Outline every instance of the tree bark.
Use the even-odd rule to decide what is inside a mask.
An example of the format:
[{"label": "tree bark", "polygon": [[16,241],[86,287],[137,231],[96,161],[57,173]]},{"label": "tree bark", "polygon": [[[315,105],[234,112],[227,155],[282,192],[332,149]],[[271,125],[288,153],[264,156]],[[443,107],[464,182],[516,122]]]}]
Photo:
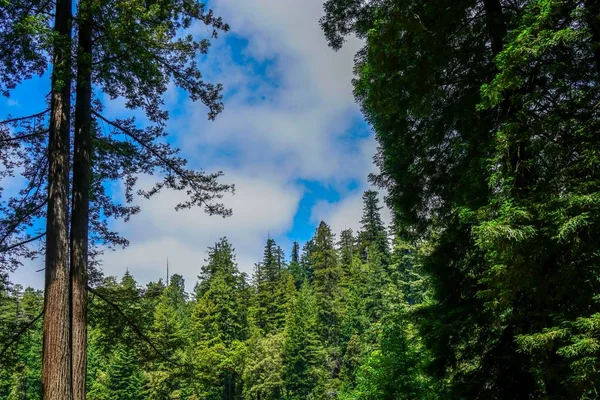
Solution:
[{"label": "tree bark", "polygon": [[88,1],[80,1],[79,6],[79,29],[78,38],[79,46],[76,64],[77,73],[75,115],[72,203],[70,248],[71,252],[71,297],[72,313],[71,318],[72,340],[72,374],[73,400],[84,400],[86,396],[87,348],[87,276],[88,254],[89,206],[91,164],[91,106],[92,90],[91,86],[92,54],[92,31],[91,18]]},{"label": "tree bark", "polygon": [[494,57],[503,50],[503,41],[507,33],[502,10],[501,4],[499,0],[484,0],[484,5],[486,16],[486,24],[490,38],[492,53]]},{"label": "tree bark", "polygon": [[599,76],[600,74],[600,2],[597,0],[586,0],[584,3],[586,10],[586,17],[588,28],[590,31],[592,38],[592,43],[594,56],[594,60]]},{"label": "tree bark", "polygon": [[68,201],[69,177],[70,126],[71,36],[71,0],[57,0],[56,5],[54,30],[57,35],[54,43],[51,104],[48,152],[49,163],[48,182],[48,203],[47,208],[44,307],[42,379],[42,400],[70,400],[72,396],[71,381],[70,304],[69,300]]}]

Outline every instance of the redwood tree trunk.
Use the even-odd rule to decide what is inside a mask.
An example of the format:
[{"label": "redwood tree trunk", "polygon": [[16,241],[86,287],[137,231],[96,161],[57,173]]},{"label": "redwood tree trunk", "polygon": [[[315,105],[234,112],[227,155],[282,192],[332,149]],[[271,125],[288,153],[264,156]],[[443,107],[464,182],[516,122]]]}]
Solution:
[{"label": "redwood tree trunk", "polygon": [[71,227],[71,291],[72,317],[71,321],[72,337],[72,372],[73,400],[84,400],[86,396],[87,348],[87,288],[88,241],[91,153],[91,77],[92,27],[90,21],[90,13],[88,1],[80,1],[79,6],[79,46],[77,60],[77,74],[75,116],[72,204]]},{"label": "redwood tree trunk", "polygon": [[48,187],[48,202],[46,234],[45,280],[44,303],[42,382],[42,399],[47,400],[71,400],[71,350],[70,327],[69,275],[68,226],[68,208],[70,133],[71,27],[71,0],[56,0],[55,29],[57,35],[54,44],[51,105],[48,152],[49,164]]}]

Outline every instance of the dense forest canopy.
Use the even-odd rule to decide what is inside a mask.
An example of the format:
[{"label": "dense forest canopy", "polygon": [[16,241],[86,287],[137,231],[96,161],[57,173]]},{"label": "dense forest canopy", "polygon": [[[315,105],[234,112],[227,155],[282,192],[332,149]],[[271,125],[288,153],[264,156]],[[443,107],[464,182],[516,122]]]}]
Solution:
[{"label": "dense forest canopy", "polygon": [[[388,394],[414,393],[422,398],[435,386],[423,373],[425,350],[408,315],[409,309],[425,305],[429,296],[427,280],[420,274],[419,250],[395,237],[393,251],[381,252],[381,238],[388,239],[387,228],[382,222],[376,192],[369,191],[364,194],[364,211],[361,231],[344,230],[337,238],[325,222],[320,223],[309,246],[300,251],[298,242],[294,242],[290,257],[286,257],[282,248],[271,238],[266,241],[263,258],[257,262],[251,278],[239,271],[233,245],[224,237],[209,248],[192,293],[187,293],[182,276],[175,274],[142,287],[128,271],[121,278],[105,276],[91,292],[89,306],[89,337],[87,383],[87,399],[232,399],[383,398]],[[11,399],[39,399],[41,380],[41,323],[37,320],[3,356],[4,362],[0,370],[0,397]],[[13,334],[29,324],[42,309],[43,292],[15,285],[2,287],[0,300],[2,329],[0,343],[7,343]],[[387,379],[392,376],[403,376],[403,383]]]},{"label": "dense forest canopy", "polygon": [[[52,67],[48,108],[28,117],[8,119],[0,124],[0,179],[20,174],[28,184],[23,191],[0,200],[0,398],[53,400],[110,399],[595,399],[600,397],[600,180],[597,169],[600,158],[600,2],[589,0],[326,0],[320,25],[331,48],[339,51],[350,37],[363,40],[354,65],[354,95],[379,144],[371,182],[383,190],[394,220],[390,227],[383,222],[377,191],[364,191],[360,229],[337,232],[321,221],[309,241],[293,244],[288,254],[269,236],[251,277],[239,271],[233,243],[224,237],[209,248],[192,293],[186,292],[182,275],[174,274],[142,287],[128,271],[121,278],[104,276],[95,266],[98,245],[126,245],[127,240],[109,229],[109,218],[127,219],[140,210],[131,204],[138,176],[156,174],[155,187],[138,193],[149,198],[166,188],[182,191],[188,196],[176,208],[200,207],[210,214],[231,215],[220,198],[233,187],[220,181],[221,172],[207,173],[187,168],[185,159],[169,144],[163,95],[171,83],[206,106],[211,120],[223,109],[221,85],[205,81],[196,60],[207,52],[212,39],[230,27],[197,1],[71,0],[0,0],[0,92],[8,94],[21,82]],[[27,258],[44,254],[46,284],[43,292],[9,283],[7,274]],[[92,88],[111,98],[124,98],[128,109],[142,113],[148,123],[104,117],[102,101]],[[116,204],[105,186],[119,180],[126,187],[126,204]],[[195,23],[206,26],[207,38],[183,34]],[[35,250],[29,244],[42,240],[46,245]]]}]

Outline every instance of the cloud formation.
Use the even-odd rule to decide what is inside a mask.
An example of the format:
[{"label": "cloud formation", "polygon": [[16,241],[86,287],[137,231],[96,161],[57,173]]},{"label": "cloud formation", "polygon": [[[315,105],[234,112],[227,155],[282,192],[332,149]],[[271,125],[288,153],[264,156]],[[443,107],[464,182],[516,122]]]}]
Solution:
[{"label": "cloud formation", "polygon": [[[165,192],[151,200],[137,199],[143,210],[126,224],[116,223],[114,227],[130,240],[130,248],[105,253],[103,267],[105,274],[122,275],[128,268],[141,284],[166,275],[166,260],[168,256],[171,273],[183,273],[190,291],[206,255],[206,247],[226,235],[236,248],[240,270],[251,274],[253,263],[260,260],[267,234],[286,245],[298,232],[294,217],[304,196],[315,196],[301,182],[309,181],[333,188],[340,194],[334,199],[311,198],[313,206],[308,224],[314,224],[321,219],[328,221],[336,231],[348,227],[356,228],[361,212],[360,194],[368,187],[366,175],[373,170],[372,158],[375,151],[375,142],[353,99],[351,82],[354,56],[362,44],[354,38],[338,53],[328,47],[318,22],[323,13],[321,0],[298,2],[276,0],[256,0],[251,2],[220,0],[213,4],[216,13],[231,25],[232,30],[218,39],[201,64],[207,80],[224,83],[225,110],[213,123],[206,120],[206,110],[202,105],[188,101],[183,93],[171,86],[164,99],[171,116],[168,127],[174,133],[173,140],[194,167],[225,172],[224,182],[236,184],[236,194],[225,198],[226,205],[233,208],[234,216],[228,219],[207,216],[200,210],[173,211],[173,206],[183,194]],[[107,106],[107,112],[113,116],[127,115],[119,101]],[[196,26],[196,34],[206,35],[206,29]],[[24,279],[32,268],[28,267],[19,276]]]}]

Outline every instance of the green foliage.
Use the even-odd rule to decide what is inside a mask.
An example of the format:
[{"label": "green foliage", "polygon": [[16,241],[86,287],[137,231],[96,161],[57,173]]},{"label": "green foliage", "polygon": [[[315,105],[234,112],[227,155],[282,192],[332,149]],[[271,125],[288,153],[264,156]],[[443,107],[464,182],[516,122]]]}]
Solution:
[{"label": "green foliage", "polygon": [[319,336],[318,323],[318,311],[316,298],[309,283],[303,283],[296,297],[292,300],[290,309],[288,313],[286,327],[284,334],[283,357],[283,378],[285,387],[286,399],[305,399],[310,398],[316,388],[326,376],[324,365],[325,353]]},{"label": "green foliage", "polygon": [[[409,304],[425,303],[412,311],[423,339],[433,358],[428,370],[438,381],[446,383],[442,398],[597,398],[599,365],[594,323],[598,311],[598,215],[599,180],[596,171],[600,150],[597,138],[600,66],[600,8],[596,2],[534,0],[514,3],[497,0],[424,2],[410,0],[371,2],[348,0],[328,0],[321,24],[332,47],[340,49],[346,36],[353,33],[366,41],[356,58],[355,98],[374,129],[380,147],[376,159],[380,172],[371,177],[374,183],[386,188],[399,236],[392,260],[391,279],[399,284]],[[429,280],[431,292],[418,290],[425,299],[415,298],[414,289]],[[379,353],[370,361],[378,373],[382,369],[384,357]],[[425,281],[412,273],[415,266],[429,275]],[[369,380],[366,392],[380,387]]]},{"label": "green foliage", "polygon": [[[364,262],[354,247],[353,235],[346,230],[336,249],[333,234],[327,224],[321,222],[301,261],[298,245],[294,246],[290,263],[312,265],[312,282],[307,276],[300,286],[274,241],[268,239],[263,259],[251,286],[238,270],[233,247],[225,237],[210,247],[192,297],[187,296],[182,276],[176,274],[169,277],[167,286],[160,280],[141,288],[128,271],[120,280],[112,277],[104,278],[91,300],[88,357],[88,398],[92,400],[126,399],[257,400],[346,398],[351,399],[408,398],[432,398],[435,389],[424,372],[428,355],[414,323],[409,297],[414,308],[423,307],[429,286],[421,274],[424,249],[398,240],[390,258],[390,267],[398,271],[392,278],[384,269],[376,241],[367,244],[369,259]],[[37,325],[31,329],[31,340],[23,338],[13,352],[13,365],[0,367],[0,389],[5,396],[23,396],[23,390],[39,390],[31,398],[39,397],[41,331]],[[9,325],[31,320],[41,305],[42,293],[13,287],[0,292],[0,315]],[[258,300],[262,300],[263,312],[283,313],[283,320],[259,314]],[[263,320],[272,332],[268,333],[258,324]]]},{"label": "green foliage", "polygon": [[252,400],[276,400],[281,399],[284,387],[283,372],[283,357],[284,337],[282,332],[277,334],[269,335],[263,337],[257,336],[251,337],[249,341],[249,352],[243,374],[244,388],[244,398]]}]

